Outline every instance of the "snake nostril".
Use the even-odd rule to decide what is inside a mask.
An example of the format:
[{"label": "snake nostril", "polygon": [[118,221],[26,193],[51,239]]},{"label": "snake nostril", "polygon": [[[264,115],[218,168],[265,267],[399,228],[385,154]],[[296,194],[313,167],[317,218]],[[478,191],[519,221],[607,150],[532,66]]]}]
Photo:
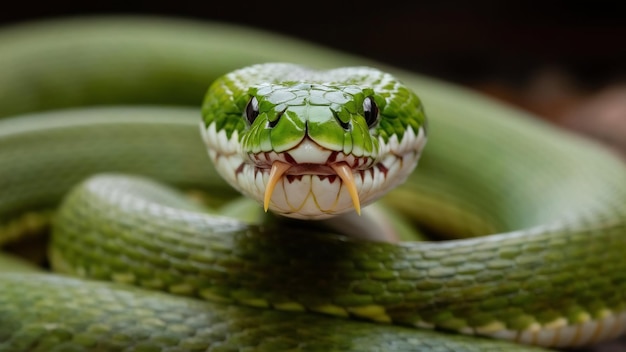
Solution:
[{"label": "snake nostril", "polygon": [[284,108],[283,110],[278,112],[275,119],[273,120],[269,120],[268,123],[268,128],[274,128],[278,123],[280,119],[287,109],[288,108]]},{"label": "snake nostril", "polygon": [[341,120],[336,111],[335,111],[331,109],[331,111],[334,117],[338,123],[344,130],[348,131],[351,129],[351,125],[349,121],[344,122],[344,121]]}]

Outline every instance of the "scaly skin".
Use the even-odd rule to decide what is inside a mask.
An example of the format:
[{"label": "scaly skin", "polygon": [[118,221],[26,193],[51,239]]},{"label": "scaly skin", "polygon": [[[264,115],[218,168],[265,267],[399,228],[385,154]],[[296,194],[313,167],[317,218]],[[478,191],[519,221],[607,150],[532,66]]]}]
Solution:
[{"label": "scaly skin", "polygon": [[[599,146],[532,120],[526,115],[463,90],[392,68],[387,68],[420,95],[429,118],[429,142],[419,166],[404,185],[381,200],[429,229],[456,237],[477,237],[440,242],[387,244],[350,240],[331,234],[310,233],[304,228],[257,227],[232,220],[218,220],[198,211],[198,207],[159,186],[110,175],[80,180],[104,171],[142,174],[174,186],[202,189],[227,198],[234,195],[211,166],[196,127],[201,116],[197,105],[211,81],[229,71],[262,61],[291,61],[314,67],[383,66],[266,34],[219,26],[141,20],[87,20],[10,30],[0,34],[0,115],[71,106],[118,102],[195,104],[196,108],[119,108],[65,111],[0,120],[0,243],[13,241],[15,236],[44,226],[49,213],[73,187],[56,216],[51,251],[54,268],[88,278],[119,281],[113,286],[52,275],[0,274],[0,350],[94,350],[138,349],[150,350],[228,350],[267,346],[271,350],[289,349],[295,339],[303,350],[389,350],[489,350],[524,350],[532,348],[498,341],[325,317],[318,313],[490,336],[549,346],[586,344],[616,336],[624,330],[626,271],[626,166]],[[130,283],[172,294],[153,293],[117,286]],[[210,304],[176,294],[216,301]],[[220,329],[241,331],[241,335],[229,335]],[[228,304],[251,305],[261,309],[238,307]]]},{"label": "scaly skin", "polygon": [[[321,352],[342,351],[457,351],[496,352],[511,347],[499,342],[385,325],[352,322],[341,319],[328,319],[309,314],[288,313],[204,302],[120,285],[105,285],[101,283],[47,275],[23,275],[5,274],[1,280],[6,289],[0,297],[0,312],[3,317],[0,334],[0,351],[34,351],[38,352],[61,351],[234,351],[248,350],[274,352],[279,351],[317,351]],[[23,326],[24,321],[46,321],[46,323]],[[524,348],[529,352],[541,350],[530,348]],[[81,310],[80,314],[75,314],[78,306]],[[42,293],[42,286],[49,289]]]}]

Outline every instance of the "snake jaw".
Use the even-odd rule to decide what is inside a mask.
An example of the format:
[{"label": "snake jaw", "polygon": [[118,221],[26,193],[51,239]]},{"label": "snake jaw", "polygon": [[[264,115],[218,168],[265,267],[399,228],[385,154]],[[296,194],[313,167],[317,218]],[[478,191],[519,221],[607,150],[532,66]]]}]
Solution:
[{"label": "snake jaw", "polygon": [[[352,169],[346,162],[339,162],[328,165],[337,175],[341,180],[347,189],[352,200],[354,208],[357,214],[361,215],[361,209],[359,196]],[[293,165],[277,160],[272,163],[272,164],[264,195],[264,199],[263,203],[264,211],[268,211],[272,195],[276,185]]]}]

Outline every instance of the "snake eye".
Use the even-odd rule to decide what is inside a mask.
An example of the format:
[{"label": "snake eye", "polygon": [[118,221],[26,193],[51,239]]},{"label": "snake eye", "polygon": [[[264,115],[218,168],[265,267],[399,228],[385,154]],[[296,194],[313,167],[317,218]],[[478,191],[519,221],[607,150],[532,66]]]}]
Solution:
[{"label": "snake eye", "polygon": [[245,109],[244,116],[249,123],[252,124],[255,120],[259,114],[259,107],[258,100],[253,96],[248,103]]},{"label": "snake eye", "polygon": [[370,97],[366,97],[363,102],[364,117],[369,127],[373,127],[377,123],[379,116],[379,110],[373,98]]}]

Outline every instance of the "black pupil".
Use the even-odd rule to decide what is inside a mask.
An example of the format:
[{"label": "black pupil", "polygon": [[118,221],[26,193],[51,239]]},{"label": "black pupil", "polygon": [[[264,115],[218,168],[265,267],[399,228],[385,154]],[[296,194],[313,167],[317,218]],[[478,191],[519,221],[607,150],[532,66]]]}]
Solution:
[{"label": "black pupil", "polygon": [[379,112],[377,107],[374,101],[371,97],[366,97],[363,103],[364,113],[364,117],[369,127],[372,127],[377,121]]},{"label": "black pupil", "polygon": [[259,115],[258,102],[256,98],[257,97],[252,97],[248,103],[246,107],[245,114],[245,116],[249,123],[253,123],[258,115]]}]

